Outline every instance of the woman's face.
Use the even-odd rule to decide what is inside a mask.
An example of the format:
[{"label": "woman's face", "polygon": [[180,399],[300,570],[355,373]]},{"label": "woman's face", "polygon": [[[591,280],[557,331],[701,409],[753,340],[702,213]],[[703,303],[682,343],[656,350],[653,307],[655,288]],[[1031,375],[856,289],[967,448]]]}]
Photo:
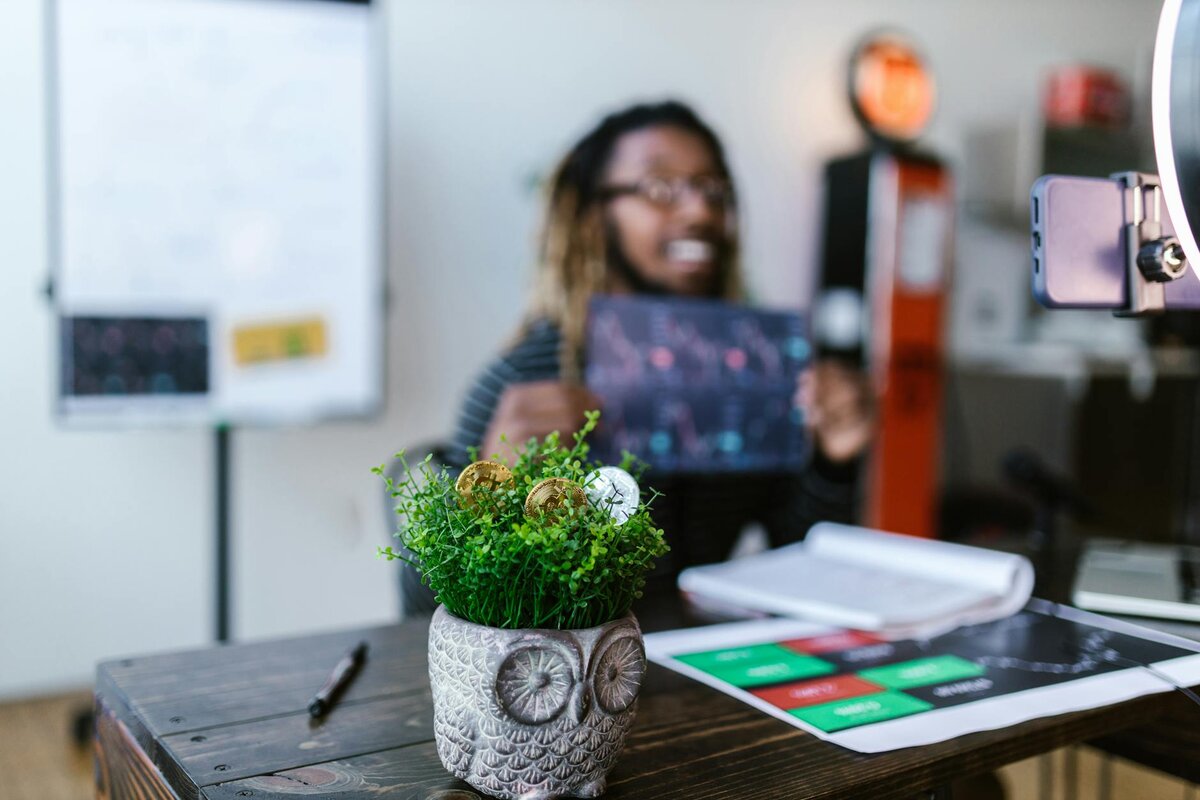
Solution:
[{"label": "woman's face", "polygon": [[675,126],[654,126],[621,135],[606,171],[605,186],[621,190],[608,200],[606,220],[612,235],[629,265],[646,285],[674,294],[699,297],[716,295],[720,284],[720,273],[730,245],[727,234],[728,202],[721,200],[722,194],[727,198],[727,178],[720,170],[713,152],[701,137]]}]

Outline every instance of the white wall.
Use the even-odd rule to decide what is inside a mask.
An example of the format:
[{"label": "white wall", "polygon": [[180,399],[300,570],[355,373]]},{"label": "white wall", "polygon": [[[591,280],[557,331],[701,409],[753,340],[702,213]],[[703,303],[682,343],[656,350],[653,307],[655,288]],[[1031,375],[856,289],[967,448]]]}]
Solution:
[{"label": "white wall", "polygon": [[[385,534],[377,481],[366,471],[397,447],[447,430],[462,386],[518,319],[537,207],[530,183],[600,112],[636,98],[678,96],[693,102],[724,136],[744,199],[748,272],[757,296],[767,303],[796,305],[806,299],[819,219],[818,180],[822,160],[860,142],[842,95],[846,49],[866,29],[891,22],[918,34],[941,80],[941,107],[927,141],[952,159],[960,154],[966,126],[1010,118],[1035,104],[1039,78],[1047,65],[1083,59],[1131,70],[1153,40],[1156,0],[842,0],[833,4],[790,0],[617,0],[565,3],[549,0],[391,0],[388,17],[390,56],[392,311],[389,325],[389,411],[379,419],[300,430],[236,432],[234,441],[235,631],[243,639],[393,618],[392,568],[371,558]],[[205,432],[80,433],[56,429],[50,414],[53,387],[51,318],[39,291],[46,272],[41,0],[7,0],[0,9],[0,654],[0,695],[86,683],[96,659],[124,653],[203,644],[210,621],[211,442]]]}]

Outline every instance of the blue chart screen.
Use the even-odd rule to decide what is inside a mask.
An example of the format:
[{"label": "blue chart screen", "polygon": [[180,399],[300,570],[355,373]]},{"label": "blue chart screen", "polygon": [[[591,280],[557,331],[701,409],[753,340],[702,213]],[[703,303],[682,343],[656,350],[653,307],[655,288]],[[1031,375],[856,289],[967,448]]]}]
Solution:
[{"label": "blue chart screen", "polygon": [[210,391],[208,321],[204,318],[147,318],[70,316],[61,318],[63,351],[61,391],[63,396],[204,395]]},{"label": "blue chart screen", "polygon": [[592,301],[588,322],[586,384],[603,402],[602,424],[592,448],[594,457],[613,464],[625,449],[648,461],[656,472],[784,471],[800,469],[806,458],[807,446],[802,413],[795,403],[799,375],[809,362],[811,352],[801,315],[789,312],[764,312],[714,301],[604,297]]}]

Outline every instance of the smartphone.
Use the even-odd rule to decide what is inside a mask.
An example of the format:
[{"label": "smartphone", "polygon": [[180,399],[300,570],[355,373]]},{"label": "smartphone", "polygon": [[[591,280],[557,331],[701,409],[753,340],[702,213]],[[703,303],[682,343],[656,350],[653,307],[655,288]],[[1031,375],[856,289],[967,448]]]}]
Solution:
[{"label": "smartphone", "polygon": [[[1122,309],[1129,305],[1126,274],[1125,226],[1128,222],[1123,184],[1115,179],[1056,175],[1045,175],[1033,184],[1030,202],[1033,293],[1038,302],[1049,308]],[[1200,308],[1200,280],[1191,269],[1184,276],[1165,285],[1165,306],[1169,308]],[[1160,213],[1162,235],[1174,235],[1174,230],[1164,208]]]},{"label": "smartphone", "polygon": [[1031,191],[1032,284],[1035,297],[1045,307],[1117,309],[1126,306],[1127,290],[1125,276],[1125,202],[1123,185],[1113,179],[1055,175],[1045,175],[1036,181]]}]

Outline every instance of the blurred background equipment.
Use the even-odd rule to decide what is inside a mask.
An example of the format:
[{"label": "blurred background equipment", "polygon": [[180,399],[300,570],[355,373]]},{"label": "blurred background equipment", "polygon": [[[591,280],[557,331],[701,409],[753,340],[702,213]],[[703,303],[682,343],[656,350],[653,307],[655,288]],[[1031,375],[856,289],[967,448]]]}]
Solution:
[{"label": "blurred background equipment", "polygon": [[1130,112],[1130,92],[1121,77],[1112,70],[1085,65],[1071,65],[1055,69],[1047,76],[1043,101],[1043,116],[1049,128],[1065,128],[1088,125],[1121,127],[1128,123]]},{"label": "blurred background equipment", "polygon": [[[1200,128],[1196,125],[1200,88],[1196,80],[1200,34],[1200,1],[1167,0],[1162,7],[1155,47],[1150,98],[1157,174],[1136,171],[1130,164],[1106,178],[1045,175],[1034,184],[1031,194],[1030,224],[1034,295],[1047,308],[1108,308],[1123,316],[1200,308],[1200,255],[1194,230],[1200,215]],[[1194,363],[1172,409],[1170,392],[1156,391],[1153,371],[1140,407],[1103,415],[1102,430],[1084,440],[1094,451],[1079,474],[1108,481],[1109,491],[1097,491],[1095,497],[1120,498],[1106,503],[1106,515],[1126,536],[1148,540],[1155,518],[1166,514],[1168,535],[1179,546],[1163,546],[1096,538],[1087,544],[1077,572],[1073,600],[1083,606],[1111,612],[1195,620],[1195,547],[1198,528],[1196,384]],[[1125,115],[1116,82],[1081,72],[1052,76],[1044,110],[1049,123],[1119,123]],[[1158,413],[1153,413],[1150,399],[1158,399]],[[1155,456],[1147,459],[1148,442]]]},{"label": "blurred background equipment", "polygon": [[879,396],[879,433],[870,455],[870,468],[862,519],[870,527],[922,536],[936,535],[942,419],[944,320],[949,300],[953,226],[952,175],[938,156],[916,150],[913,143],[927,125],[934,109],[935,83],[927,64],[911,42],[897,33],[877,33],[862,39],[850,61],[849,92],[855,115],[871,140],[867,151],[830,161],[825,168],[825,222],[814,337],[819,352],[867,365]]},{"label": "blurred background equipment", "polygon": [[1146,544],[1138,542],[1109,539],[1093,539],[1081,556],[1071,601],[1079,607],[1107,613],[1185,620],[1200,623],[1200,595],[1197,591],[1197,571],[1200,567],[1200,548]]}]

